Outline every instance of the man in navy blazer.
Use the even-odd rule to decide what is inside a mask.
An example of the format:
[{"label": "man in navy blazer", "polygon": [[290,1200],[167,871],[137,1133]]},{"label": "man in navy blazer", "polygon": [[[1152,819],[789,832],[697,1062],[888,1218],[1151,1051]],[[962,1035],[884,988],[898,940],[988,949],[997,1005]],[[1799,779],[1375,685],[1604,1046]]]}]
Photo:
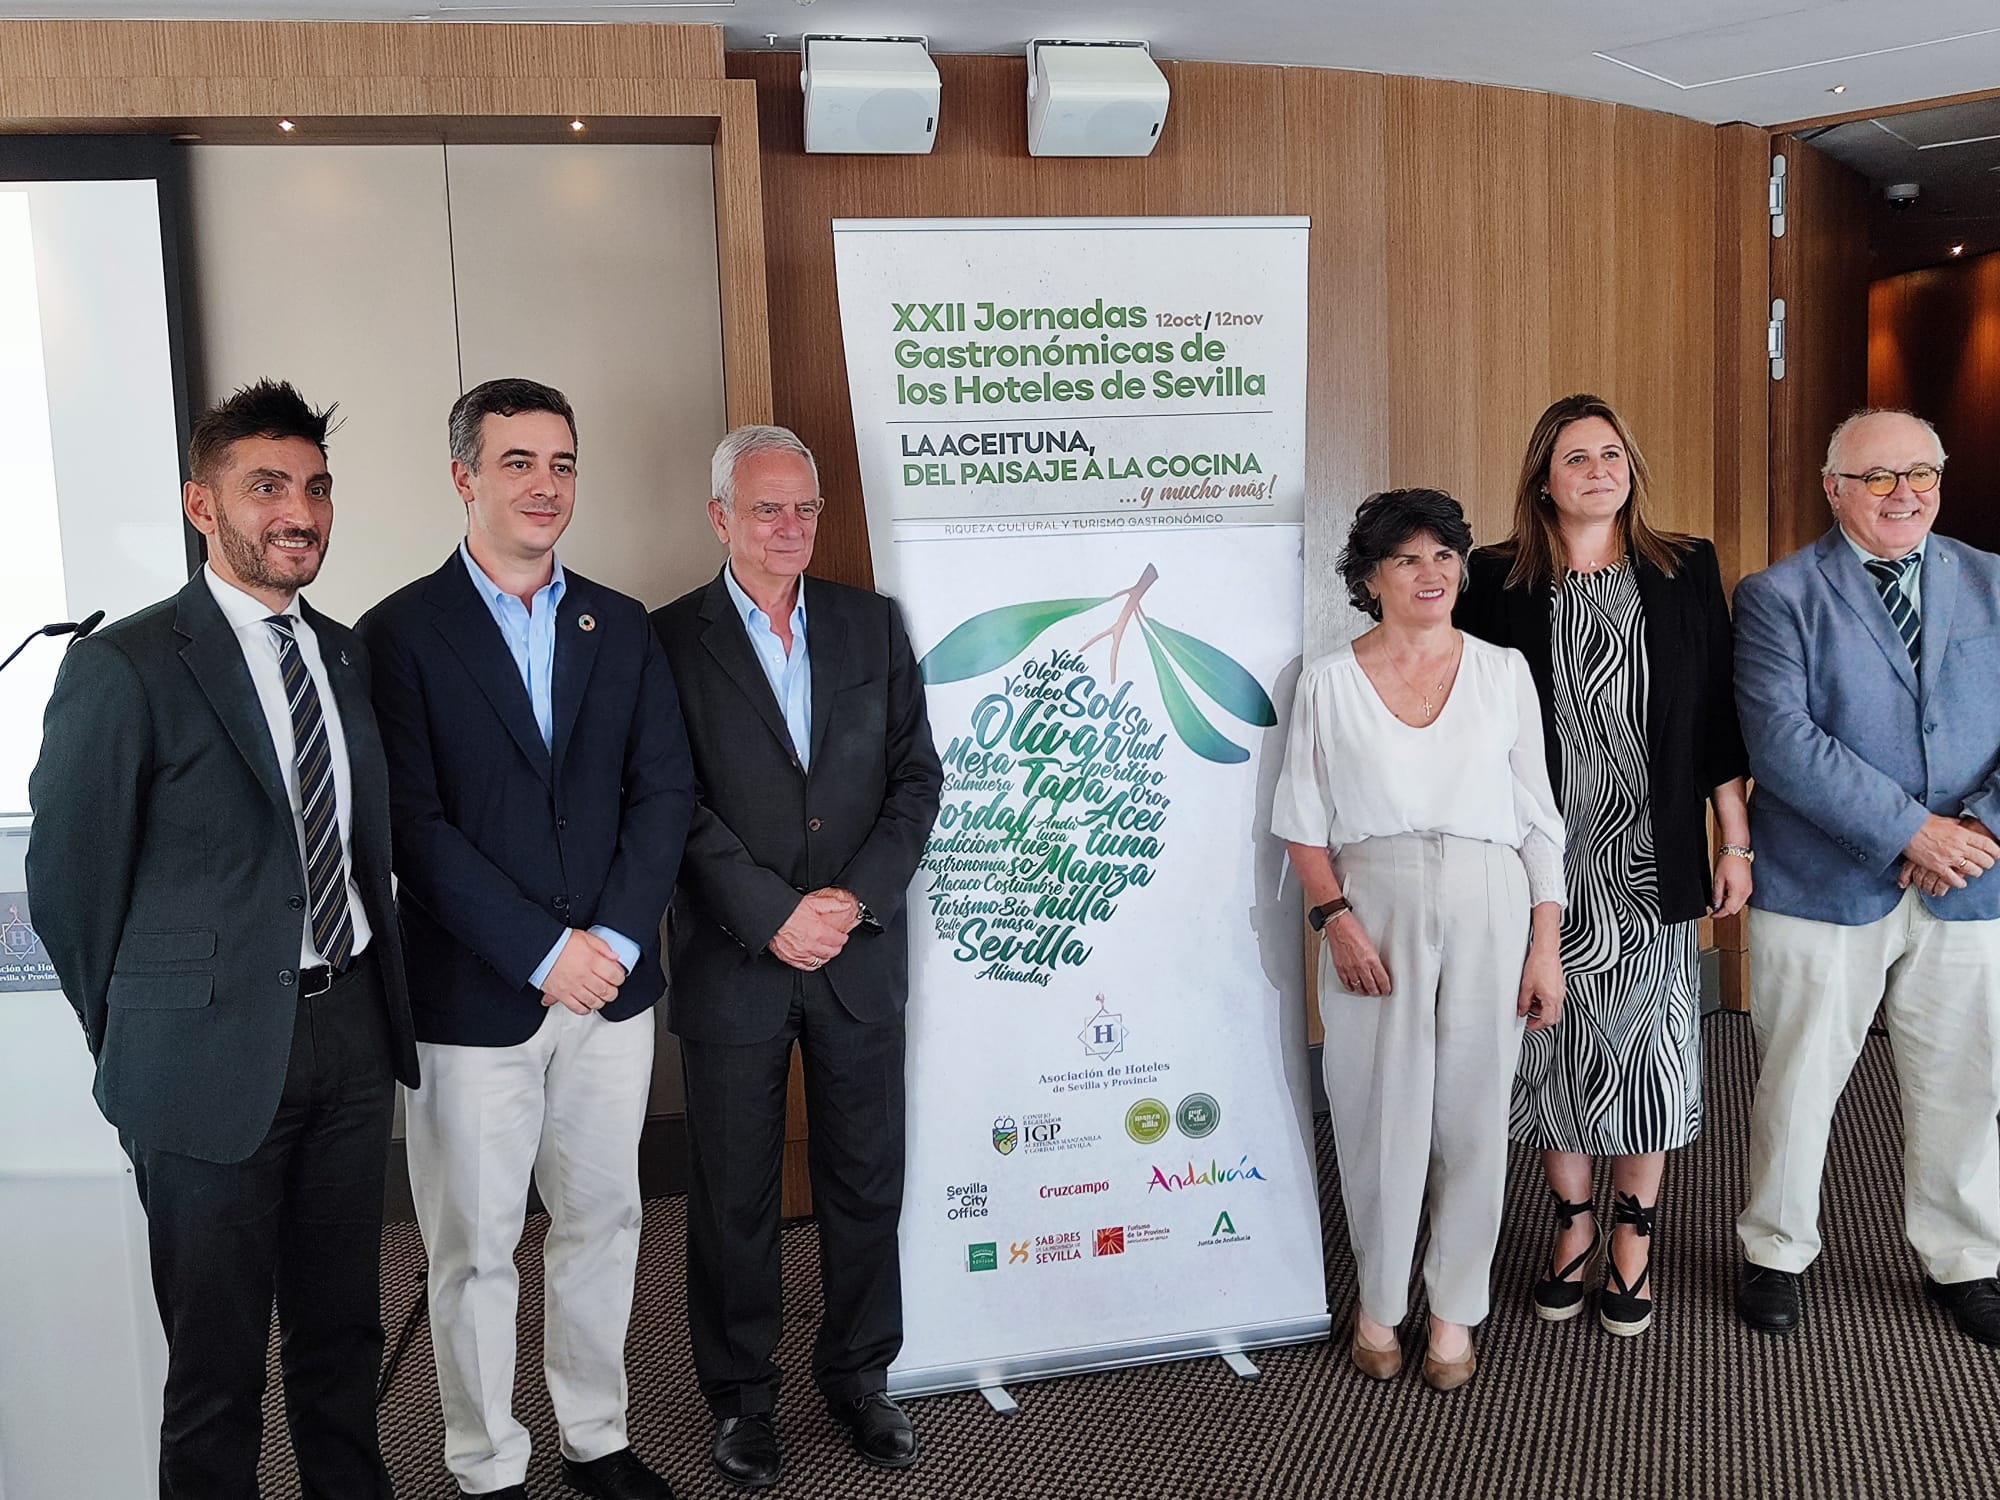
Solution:
[{"label": "man in navy blazer", "polygon": [[376,659],[375,702],[388,762],[398,901],[425,1085],[407,1096],[412,1192],[430,1259],[429,1308],[446,1431],[445,1460],[462,1492],[524,1500],[530,1437],[511,1412],[518,1282],[514,1264],[531,1174],[552,1219],[545,1249],[545,1368],[571,1485],[602,1500],[661,1500],[670,1490],[630,1448],[623,1358],[641,1225],[637,1154],[654,1061],[654,1006],[664,990],[659,934],[693,809],[693,769],[671,673],[639,602],[561,568],[554,550],[573,513],[577,459],[574,416],[562,393],[528,380],[493,380],[464,394],[450,413],[451,476],[467,511],[467,539],[438,570],[379,603],[358,627]]},{"label": "man in navy blazer", "polygon": [[2000,597],[2000,558],[1934,534],[1945,454],[1931,425],[1905,412],[1863,411],[1835,430],[1822,475],[1836,526],[1812,546],[1740,584],[1736,594],[1737,696],[1753,774],[1752,833],[1760,863],[1750,919],[1752,1017],[1761,1059],[1750,1150],[1748,1201],[1736,1225],[1747,1259],[1737,1298],[1740,1316],[1757,1329],[1788,1333],[1800,1320],[1799,1276],[1819,1254],[1819,1186],[1833,1111],[1879,1005],[1891,1035],[1905,1130],[1905,1232],[1925,1267],[1925,1288],[1975,1340],[2000,1345],[2000,876],[1987,876],[2000,852]]}]

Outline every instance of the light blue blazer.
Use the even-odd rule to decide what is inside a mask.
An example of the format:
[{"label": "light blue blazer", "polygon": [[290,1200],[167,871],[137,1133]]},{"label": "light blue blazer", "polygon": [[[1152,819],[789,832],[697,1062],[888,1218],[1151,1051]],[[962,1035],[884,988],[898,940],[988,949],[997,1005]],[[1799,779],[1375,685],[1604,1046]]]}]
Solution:
[{"label": "light blue blazer", "polygon": [[[1811,546],[1739,584],[1735,597],[1736,693],[1754,784],[1750,807],[1756,862],[1753,907],[1839,925],[1863,925],[1889,914],[1902,895],[1896,881],[1902,852],[1929,812],[1951,817],[1966,811],[2000,831],[2000,557],[1933,535],[1922,563],[1921,681],[1873,581],[1836,526]],[[2000,866],[1926,906],[1942,920],[1984,920],[2000,916]]]}]

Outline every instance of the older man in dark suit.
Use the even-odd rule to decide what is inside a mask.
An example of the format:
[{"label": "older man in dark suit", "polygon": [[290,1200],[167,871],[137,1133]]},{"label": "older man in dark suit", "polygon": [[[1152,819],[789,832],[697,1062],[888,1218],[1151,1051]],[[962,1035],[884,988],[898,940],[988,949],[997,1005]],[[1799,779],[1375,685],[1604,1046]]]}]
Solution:
[{"label": "older man in dark suit", "polygon": [[129,1155],[147,1217],[153,1279],[169,1350],[159,1468],[162,1500],[255,1500],[268,1340],[275,1295],[287,1413],[304,1495],[315,1500],[385,1500],[392,1494],[377,1438],[374,1396],[383,1345],[378,1280],[385,1165],[396,1078],[415,1084],[418,1072],[391,890],[387,781],[360,641],[300,599],[323,563],[333,521],[326,420],[286,384],[260,382],[201,415],[193,429],[183,508],[210,543],[208,565],[175,597],[100,631],[69,653],[51,700],[31,795],[36,814],[27,867],[36,924],[97,1060],[95,1095]]},{"label": "older man in dark suit", "polygon": [[749,1488],[776,1483],[782,1460],[772,1420],[780,1378],[772,1357],[780,1335],[779,1184],[789,1061],[795,1042],[802,1049],[825,1311],[813,1357],[815,1382],[864,1459],[890,1469],[915,1462],[918,1443],[908,1418],[886,1394],[886,1371],[901,1347],[902,1321],[897,1238],[904,1170],[904,1005],[909,981],[904,899],[938,808],[941,778],[916,661],[893,604],[873,593],[806,577],[823,502],[811,453],[785,428],[745,427],[728,434],[714,454],[709,519],[730,556],[717,578],[652,615],[679,682],[701,792],[673,907],[671,1027],[682,1041],[692,1168],[689,1198],[688,1303],[698,1382],[718,1422],[712,1457],[726,1477]]},{"label": "older man in dark suit", "polygon": [[552,1217],[545,1248],[545,1370],[570,1486],[601,1500],[670,1500],[668,1485],[642,1462],[629,1443],[624,1359],[641,1225],[637,1156],[654,1062],[654,1005],[664,988],[659,935],[693,804],[692,772],[672,679],[639,602],[561,567],[554,551],[576,504],[577,432],[563,394],[531,380],[502,379],[468,390],[450,412],[451,476],[465,508],[467,537],[438,570],[377,604],[358,627],[378,658],[375,699],[388,755],[399,897],[426,1085],[408,1098],[412,1192],[430,1260],[429,1301],[445,1428],[445,1460],[463,1493],[525,1500],[530,1435],[512,1413],[518,1281],[514,1261],[532,1177]]},{"label": "older man in dark suit", "polygon": [[1736,1301],[1743,1321],[1763,1331],[1790,1332],[1801,1319],[1800,1278],[1819,1254],[1819,1185],[1834,1109],[1879,1007],[1891,1036],[1903,1114],[1905,1231],[1925,1270],[1925,1289],[1972,1339],[2000,1345],[2000,878],[1989,873],[2000,854],[2000,558],[1934,534],[1945,457],[1934,429],[1909,413],[1871,410],[1848,419],[1832,435],[1823,478],[1836,525],[1816,543],[1738,585],[1737,692],[1753,776],[1752,829],[1761,861],[1751,914],[1752,1016],[1762,1062],[1751,1122],[1748,1201],[1736,1225],[1746,1262]]}]

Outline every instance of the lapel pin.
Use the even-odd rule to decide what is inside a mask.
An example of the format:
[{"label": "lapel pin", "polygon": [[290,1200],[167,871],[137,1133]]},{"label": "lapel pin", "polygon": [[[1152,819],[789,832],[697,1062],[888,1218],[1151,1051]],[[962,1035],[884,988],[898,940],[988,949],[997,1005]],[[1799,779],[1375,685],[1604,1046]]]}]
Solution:
[{"label": "lapel pin", "polygon": [[593,615],[586,613],[579,616],[578,623],[581,629],[587,632],[594,631],[597,623]]},{"label": "lapel pin", "polygon": [[343,649],[339,655],[339,659],[342,666],[346,667],[351,665],[348,653]]}]

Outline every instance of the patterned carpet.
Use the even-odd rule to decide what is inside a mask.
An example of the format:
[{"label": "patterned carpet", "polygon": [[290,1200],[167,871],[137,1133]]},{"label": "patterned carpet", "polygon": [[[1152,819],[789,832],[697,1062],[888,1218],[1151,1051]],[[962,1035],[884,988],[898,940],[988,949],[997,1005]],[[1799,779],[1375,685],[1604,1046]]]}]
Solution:
[{"label": "patterned carpet", "polygon": [[[1258,1353],[1263,1379],[1241,1383],[1213,1358],[1015,1387],[1020,1415],[1002,1420],[972,1392],[911,1403],[926,1452],[915,1470],[882,1476],[851,1455],[818,1403],[806,1369],[817,1304],[814,1232],[809,1224],[785,1232],[788,1333],[779,1361],[793,1378],[779,1413],[788,1469],[773,1497],[1007,1500],[1161,1500],[1165,1497],[1534,1497],[1810,1497],[1814,1500],[1986,1500],[2000,1494],[2000,1355],[1962,1339],[1925,1299],[1900,1227],[1900,1131],[1887,1041],[1870,1040],[1836,1123],[1825,1196],[1826,1253],[1805,1282],[1807,1327],[1791,1340],[1749,1333],[1733,1319],[1734,1233],[1754,1060],[1747,1020],[1720,1014],[1706,1022],[1708,1130],[1668,1171],[1654,1281],[1663,1308],[1652,1332],[1631,1341],[1611,1338],[1590,1318],[1543,1326],[1530,1313],[1526,1293],[1546,1247],[1545,1195],[1533,1157],[1515,1153],[1511,1212],[1496,1264],[1496,1311],[1478,1338],[1482,1372],[1468,1389],[1443,1397],[1422,1386],[1413,1358],[1399,1380],[1382,1386],[1356,1375],[1344,1357],[1354,1281],[1324,1125],[1319,1145],[1334,1342]],[[671,1199],[650,1203],[630,1351],[634,1442],[684,1497],[736,1495],[707,1462],[710,1423],[696,1399],[682,1305],[682,1205]],[[381,1423],[390,1464],[403,1500],[449,1500],[456,1492],[439,1459],[442,1433],[427,1331],[419,1325],[390,1385]],[[563,1495],[552,1419],[540,1378],[540,1218],[524,1237],[519,1406],[537,1447],[528,1485],[537,1498]],[[422,1256],[414,1226],[393,1225],[385,1239],[385,1301],[392,1341],[421,1294]],[[274,1498],[298,1493],[272,1381],[264,1490]]]}]

